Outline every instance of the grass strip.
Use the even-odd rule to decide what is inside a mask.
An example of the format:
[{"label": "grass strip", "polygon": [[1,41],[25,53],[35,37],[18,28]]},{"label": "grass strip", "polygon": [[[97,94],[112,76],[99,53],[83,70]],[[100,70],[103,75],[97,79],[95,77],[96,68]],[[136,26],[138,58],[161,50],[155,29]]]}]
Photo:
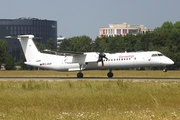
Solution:
[{"label": "grass strip", "polygon": [[180,82],[156,81],[144,81],[139,82],[118,80],[116,81],[89,81],[85,80],[73,81],[34,81],[30,80],[28,81],[0,81],[0,119],[14,119],[23,120],[40,119],[47,120],[51,119],[72,120],[99,120],[107,120],[114,119],[112,120],[127,119],[134,120],[165,119],[180,119]]}]

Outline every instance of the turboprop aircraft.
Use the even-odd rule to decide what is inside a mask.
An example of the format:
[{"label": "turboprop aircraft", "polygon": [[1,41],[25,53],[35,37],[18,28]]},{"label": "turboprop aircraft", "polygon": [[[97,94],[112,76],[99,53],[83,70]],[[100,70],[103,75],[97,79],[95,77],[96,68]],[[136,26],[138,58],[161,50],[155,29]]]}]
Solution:
[{"label": "turboprop aircraft", "polygon": [[[97,70],[108,69],[109,71],[107,74],[108,77],[111,78],[113,77],[112,69],[129,68],[150,67],[159,66],[163,66],[165,67],[163,71],[166,72],[167,70],[166,66],[174,64],[174,62],[169,58],[165,56],[160,52],[156,51],[138,52],[128,52],[118,53],[88,52],[64,52],[61,54],[51,54],[43,53],[39,52],[35,45],[33,41],[34,35],[18,35],[17,38],[20,42],[25,56],[26,60],[25,64],[32,66],[48,69],[56,70],[61,71],[79,71],[76,76],[79,78],[83,78],[83,74],[82,71],[85,70]],[[8,36],[7,36],[6,38],[12,38]]]}]

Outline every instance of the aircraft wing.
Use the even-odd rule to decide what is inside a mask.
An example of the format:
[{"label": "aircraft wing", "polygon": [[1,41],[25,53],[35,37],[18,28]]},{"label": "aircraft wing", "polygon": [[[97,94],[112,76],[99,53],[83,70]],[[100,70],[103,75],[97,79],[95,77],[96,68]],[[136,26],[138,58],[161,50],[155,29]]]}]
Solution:
[{"label": "aircraft wing", "polygon": [[59,53],[58,51],[57,55],[61,55],[65,56],[65,60],[64,61],[68,63],[76,63],[83,64],[91,62],[92,63],[93,62],[97,62],[98,58],[99,55],[95,52],[64,52],[60,53],[62,52]]},{"label": "aircraft wing", "polygon": [[80,52],[66,51],[54,51],[48,50],[44,50],[44,52],[53,53],[57,55],[66,56],[74,56],[79,55],[77,56],[81,55],[85,55],[84,52]]},{"label": "aircraft wing", "polygon": [[78,55],[76,56],[85,55],[84,52],[80,52],[66,51],[58,51],[57,54],[60,55],[71,56],[75,56]]},{"label": "aircraft wing", "polygon": [[65,56],[65,60],[63,60],[67,63],[78,63],[83,64],[91,62],[91,63],[96,62],[97,62],[98,58],[99,55],[95,52],[81,52],[65,51],[57,51],[43,50],[46,52],[53,53],[57,55],[64,56]]}]

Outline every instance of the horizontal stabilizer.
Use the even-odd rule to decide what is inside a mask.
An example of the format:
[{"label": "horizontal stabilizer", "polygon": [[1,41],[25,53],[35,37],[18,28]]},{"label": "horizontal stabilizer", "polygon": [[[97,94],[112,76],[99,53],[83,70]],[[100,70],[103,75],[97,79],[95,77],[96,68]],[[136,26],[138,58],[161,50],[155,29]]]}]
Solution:
[{"label": "horizontal stabilizer", "polygon": [[[15,38],[19,39],[20,42],[26,59],[26,61],[30,62],[28,61],[35,60],[40,57],[40,53],[36,47],[33,41],[34,37],[35,39],[34,35],[18,35],[17,37],[9,36],[4,37],[7,38]],[[36,38],[37,40],[37,37]]]},{"label": "horizontal stabilizer", "polygon": [[5,38],[8,38],[10,39],[13,38],[11,39],[15,38],[19,38],[16,36],[5,36]]},{"label": "horizontal stabilizer", "polygon": [[5,38],[18,38],[16,39],[21,38],[28,38],[39,39],[43,39],[40,37],[34,37],[34,35],[20,35],[16,36],[5,36]]}]

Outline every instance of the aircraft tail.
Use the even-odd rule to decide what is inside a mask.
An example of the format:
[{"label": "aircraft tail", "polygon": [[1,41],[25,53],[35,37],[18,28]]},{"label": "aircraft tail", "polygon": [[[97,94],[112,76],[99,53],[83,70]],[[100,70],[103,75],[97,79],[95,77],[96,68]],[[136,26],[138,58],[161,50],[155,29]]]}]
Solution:
[{"label": "aircraft tail", "polygon": [[40,57],[39,55],[40,53],[35,45],[33,41],[34,35],[18,35],[18,37],[17,37],[19,40],[23,50],[25,57],[27,62],[31,62],[29,61],[34,60]]}]

